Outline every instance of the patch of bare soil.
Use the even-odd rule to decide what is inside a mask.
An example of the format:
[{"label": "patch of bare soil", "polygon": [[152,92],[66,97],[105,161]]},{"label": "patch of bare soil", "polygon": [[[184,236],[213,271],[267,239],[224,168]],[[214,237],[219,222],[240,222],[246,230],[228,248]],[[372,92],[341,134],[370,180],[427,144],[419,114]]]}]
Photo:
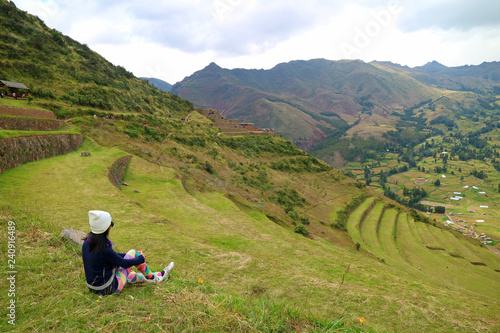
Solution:
[{"label": "patch of bare soil", "polygon": [[0,114],[16,116],[20,116],[38,118],[57,119],[53,112],[49,111],[40,110],[32,109],[27,109],[17,108],[5,106],[0,106]]},{"label": "patch of bare soil", "polygon": [[498,255],[500,255],[500,250],[498,248],[491,246],[486,246],[487,248]]},{"label": "patch of bare soil", "polygon": [[455,205],[443,203],[434,202],[425,200],[420,201],[421,204],[432,206],[442,206],[446,208],[451,208],[455,207]]},{"label": "patch of bare soil", "polygon": [[417,185],[421,185],[426,182],[428,182],[428,180],[424,178],[416,178],[418,179],[414,180],[414,183]]}]

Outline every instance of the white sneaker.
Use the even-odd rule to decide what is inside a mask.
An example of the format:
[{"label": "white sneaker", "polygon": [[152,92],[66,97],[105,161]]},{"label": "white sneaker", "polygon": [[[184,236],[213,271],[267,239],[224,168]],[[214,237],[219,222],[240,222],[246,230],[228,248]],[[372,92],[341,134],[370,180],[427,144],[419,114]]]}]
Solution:
[{"label": "white sneaker", "polygon": [[174,262],[171,262],[167,267],[166,266],[162,272],[162,276],[163,280],[169,279],[168,278],[169,273],[173,270],[174,266]]},{"label": "white sneaker", "polygon": [[153,277],[151,278],[147,278],[146,276],[145,280],[146,282],[151,283],[158,283],[163,281],[163,276],[160,276],[155,273],[153,273]]}]

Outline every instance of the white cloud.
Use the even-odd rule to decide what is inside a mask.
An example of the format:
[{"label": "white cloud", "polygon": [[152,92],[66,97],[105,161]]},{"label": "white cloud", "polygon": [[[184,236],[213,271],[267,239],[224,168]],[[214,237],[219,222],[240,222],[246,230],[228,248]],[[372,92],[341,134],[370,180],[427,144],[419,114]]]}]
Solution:
[{"label": "white cloud", "polygon": [[174,84],[213,61],[225,68],[269,68],[281,62],[299,59],[324,58],[335,60],[345,58],[358,58],[365,61],[388,60],[405,65],[416,66],[434,60],[449,66],[480,63],[484,61],[500,60],[500,2],[496,0],[428,0],[422,1],[398,0],[359,0],[346,2],[341,0],[312,0],[299,2],[286,0],[211,0],[155,1],[109,0],[105,1],[87,0],[14,0],[17,6],[42,18],[48,25],[91,47],[115,64],[123,66],[138,76],[154,76]]},{"label": "white cloud", "polygon": [[435,0],[433,1],[406,1],[403,6],[403,14],[399,25],[402,30],[407,31],[415,31],[423,29],[439,28],[445,30],[450,30],[467,31],[475,28],[493,26],[500,27],[500,2],[497,0],[477,0],[473,1],[467,0]]}]

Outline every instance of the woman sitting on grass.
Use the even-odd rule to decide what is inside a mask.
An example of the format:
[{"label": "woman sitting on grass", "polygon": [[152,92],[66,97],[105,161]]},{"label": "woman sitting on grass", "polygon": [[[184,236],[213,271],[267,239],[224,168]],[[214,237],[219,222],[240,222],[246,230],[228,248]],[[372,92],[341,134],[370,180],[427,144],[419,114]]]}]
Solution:
[{"label": "woman sitting on grass", "polygon": [[[175,265],[172,261],[162,272],[153,273],[144,262],[146,257],[142,251],[130,250],[126,253],[117,253],[112,248],[112,243],[108,238],[109,233],[114,224],[109,213],[104,211],[94,210],[89,211],[89,223],[92,231],[85,237],[82,249],[82,255],[84,266],[87,287],[95,293],[107,295],[120,292],[126,284],[138,282],[147,282],[156,283],[167,280],[168,275]],[[130,271],[133,265],[141,272],[138,273]]]}]

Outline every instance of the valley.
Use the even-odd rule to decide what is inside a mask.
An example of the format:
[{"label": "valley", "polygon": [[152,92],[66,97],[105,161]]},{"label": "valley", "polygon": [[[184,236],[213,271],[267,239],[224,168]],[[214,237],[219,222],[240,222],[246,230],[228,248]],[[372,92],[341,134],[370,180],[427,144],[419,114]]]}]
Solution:
[{"label": "valley", "polygon": [[[12,2],[0,0],[0,19],[4,29],[0,33],[0,79],[27,84],[26,98],[14,98],[8,87],[0,101],[0,249],[6,274],[15,274],[15,296],[6,292],[13,284],[2,278],[1,304],[15,304],[15,327],[6,320],[10,310],[3,305],[0,331],[37,331],[72,332],[95,331],[293,332],[498,332],[500,328],[500,256],[495,252],[500,238],[498,123],[497,63],[451,69],[433,62],[417,69],[381,62],[311,60],[278,65],[272,70],[225,70],[213,63],[172,88],[172,93],[162,91],[119,66],[115,66],[86,46],[46,26],[40,19],[17,9]],[[89,233],[88,210],[110,211],[114,224],[110,238],[120,253],[132,248],[146,252],[148,265],[157,270],[174,260],[175,269],[163,284],[132,284],[116,295],[103,297],[90,292],[86,286],[80,247],[60,235],[66,227]],[[473,229],[479,238],[464,235]]]}]

